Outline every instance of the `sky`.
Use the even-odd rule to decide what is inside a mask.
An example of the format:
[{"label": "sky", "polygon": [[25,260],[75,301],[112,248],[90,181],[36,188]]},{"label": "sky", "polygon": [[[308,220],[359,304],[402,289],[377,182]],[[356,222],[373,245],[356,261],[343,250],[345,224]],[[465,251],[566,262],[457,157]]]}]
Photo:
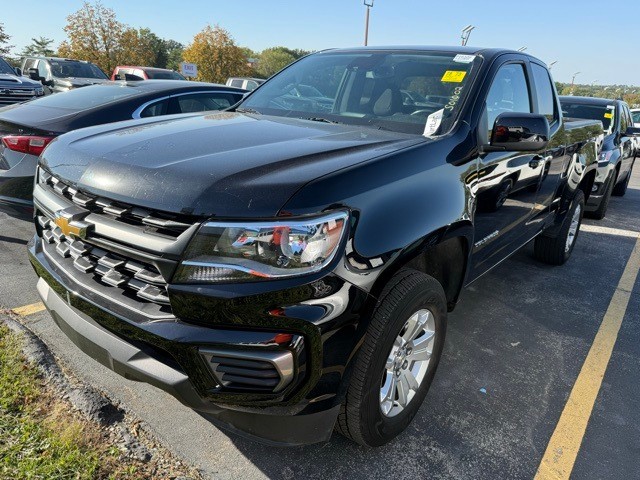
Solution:
[{"label": "sky", "polygon": [[[369,45],[459,45],[461,29],[470,24],[476,27],[471,34],[468,45],[482,47],[527,48],[526,52],[548,63],[558,61],[551,70],[556,81],[569,82],[577,71],[576,83],[619,84],[640,85],[640,63],[635,32],[640,24],[640,0],[623,0],[610,4],[601,0],[536,0],[528,2],[513,0],[375,0],[371,11],[369,37]],[[188,44],[196,33],[209,24],[218,24],[230,32],[238,45],[245,46],[257,51],[278,45],[309,50],[363,45],[365,8],[362,0],[181,0],[102,0],[103,5],[112,8],[120,21],[133,27],[147,27],[159,36]],[[43,36],[54,39],[56,47],[65,37],[66,16],[80,9],[83,0],[30,1],[27,15],[22,7],[15,13],[17,3],[13,0],[0,0],[0,18],[18,53],[33,37]]]}]

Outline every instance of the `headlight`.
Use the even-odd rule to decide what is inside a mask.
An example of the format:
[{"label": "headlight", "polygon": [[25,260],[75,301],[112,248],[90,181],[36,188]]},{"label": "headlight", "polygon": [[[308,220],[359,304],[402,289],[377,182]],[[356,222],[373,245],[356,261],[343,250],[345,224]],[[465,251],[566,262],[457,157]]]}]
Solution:
[{"label": "headlight", "polygon": [[609,162],[610,159],[613,153],[614,153],[613,150],[607,150],[609,151],[601,152],[598,158],[598,162],[600,163],[604,163]]},{"label": "headlight", "polygon": [[189,245],[182,261],[173,279],[174,283],[221,283],[251,281],[297,276],[316,272],[328,265],[335,256],[347,226],[348,213],[344,212],[335,212],[328,215],[306,219],[285,219],[281,221],[257,222],[208,222],[203,225]]}]

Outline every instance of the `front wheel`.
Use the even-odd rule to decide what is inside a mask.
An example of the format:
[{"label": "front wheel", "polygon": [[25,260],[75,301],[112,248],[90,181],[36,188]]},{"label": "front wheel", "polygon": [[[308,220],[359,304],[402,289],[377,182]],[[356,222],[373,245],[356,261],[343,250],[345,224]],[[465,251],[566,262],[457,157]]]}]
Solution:
[{"label": "front wheel", "polygon": [[404,269],[394,276],[382,292],[356,361],[346,397],[341,409],[336,428],[342,434],[360,444],[367,446],[382,446],[403,431],[414,417],[425,397],[432,381],[443,349],[447,314],[445,294],[439,282],[426,274],[414,270]]},{"label": "front wheel", "polygon": [[534,249],[534,256],[541,261],[553,265],[563,265],[569,258],[575,245],[579,232],[583,216],[585,200],[584,193],[579,189],[575,195],[566,216],[560,229],[556,236],[548,236],[543,233],[535,238]]}]

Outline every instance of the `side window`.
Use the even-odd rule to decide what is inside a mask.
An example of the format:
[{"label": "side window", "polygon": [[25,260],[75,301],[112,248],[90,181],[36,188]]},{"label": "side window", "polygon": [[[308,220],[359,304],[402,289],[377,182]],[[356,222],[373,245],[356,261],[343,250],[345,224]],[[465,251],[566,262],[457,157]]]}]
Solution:
[{"label": "side window", "polygon": [[23,69],[23,73],[26,75],[28,75],[28,70],[31,68],[35,68],[36,60],[34,59],[27,59],[24,64]]},{"label": "side window", "polygon": [[133,75],[139,78],[136,79],[143,80],[145,79],[145,75],[142,69],[136,69],[134,70],[133,71]]},{"label": "side window", "polygon": [[624,105],[619,105],[620,113],[620,131],[624,133],[627,129],[629,125],[627,114],[625,110]]},{"label": "side window", "polygon": [[154,103],[148,106],[141,112],[140,117],[143,118],[154,117],[168,114],[169,110],[170,99],[167,99]]},{"label": "side window", "polygon": [[495,120],[501,113],[508,112],[513,112],[532,113],[531,104],[528,86],[523,65],[519,64],[508,64],[501,67],[498,71],[489,90],[486,101],[486,108],[489,132],[492,130]]},{"label": "side window", "polygon": [[258,87],[258,83],[252,80],[248,80],[247,82],[246,89],[249,90],[253,90]]},{"label": "side window", "polygon": [[237,102],[236,98],[233,94],[224,93],[206,92],[208,93],[203,93],[184,95],[178,98],[178,109],[180,113],[184,113],[201,112],[215,110],[221,110],[229,107]]},{"label": "side window", "polygon": [[550,77],[546,69],[538,64],[531,63],[531,66],[535,83],[537,96],[537,107],[538,113],[546,116],[548,120],[549,124],[553,124],[558,118],[557,108]]},{"label": "side window", "polygon": [[634,126],[633,121],[633,119],[630,111],[628,105],[625,104],[624,108],[626,113],[628,126]]},{"label": "side window", "polygon": [[233,79],[231,82],[230,86],[232,86],[238,88],[242,88],[243,82],[243,80],[239,79]]}]

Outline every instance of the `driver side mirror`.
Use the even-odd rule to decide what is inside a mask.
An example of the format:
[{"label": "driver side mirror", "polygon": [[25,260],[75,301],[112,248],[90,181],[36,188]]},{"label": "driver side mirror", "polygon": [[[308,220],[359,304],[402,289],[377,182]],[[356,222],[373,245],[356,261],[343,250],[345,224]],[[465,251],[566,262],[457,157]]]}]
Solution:
[{"label": "driver side mirror", "polygon": [[37,68],[29,68],[28,71],[28,77],[33,80],[37,81],[41,81],[41,77],[39,75]]},{"label": "driver side mirror", "polygon": [[17,76],[22,76],[22,70],[18,67],[14,68],[15,71]]},{"label": "driver side mirror", "polygon": [[547,146],[550,135],[550,130],[548,120],[544,115],[527,113],[506,112],[499,115],[496,119],[493,126],[490,143],[482,147],[483,152],[504,151],[511,151],[532,152],[542,150]]}]

